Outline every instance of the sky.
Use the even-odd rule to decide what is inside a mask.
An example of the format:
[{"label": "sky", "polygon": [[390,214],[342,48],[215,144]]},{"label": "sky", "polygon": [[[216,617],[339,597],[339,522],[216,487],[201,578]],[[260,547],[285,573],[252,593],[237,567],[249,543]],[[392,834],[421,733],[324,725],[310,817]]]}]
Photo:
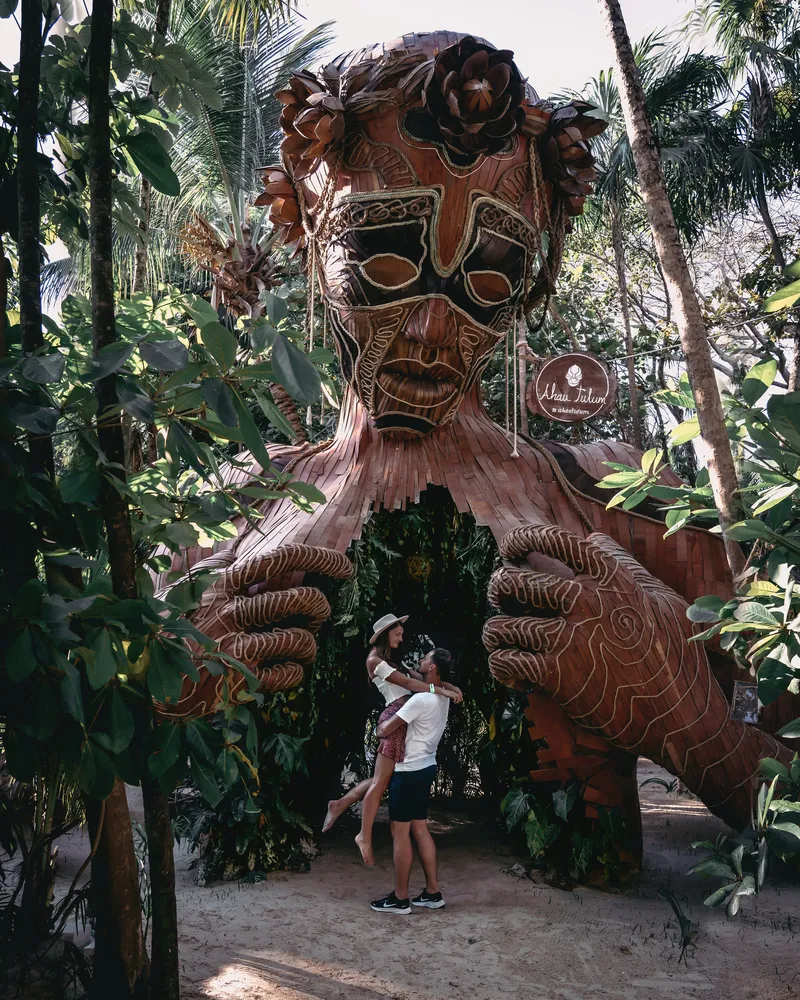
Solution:
[{"label": "sky", "polygon": [[[516,64],[542,97],[565,89],[580,90],[586,81],[613,62],[611,43],[607,37],[597,0],[335,0],[297,0],[298,11],[306,18],[309,28],[334,19],[336,35],[330,56],[414,31],[444,29],[481,35],[497,47],[514,49]],[[694,0],[621,0],[630,36],[635,41],[658,29],[677,26],[694,6]],[[18,59],[18,30],[13,18],[0,21],[0,62],[11,67]]]}]

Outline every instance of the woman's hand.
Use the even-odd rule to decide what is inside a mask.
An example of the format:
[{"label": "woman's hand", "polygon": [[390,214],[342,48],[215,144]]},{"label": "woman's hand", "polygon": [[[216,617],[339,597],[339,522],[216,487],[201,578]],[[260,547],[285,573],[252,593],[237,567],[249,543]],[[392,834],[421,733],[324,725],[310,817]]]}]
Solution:
[{"label": "woman's hand", "polygon": [[463,701],[463,694],[461,690],[455,686],[451,686],[443,689],[443,695],[458,704]]}]

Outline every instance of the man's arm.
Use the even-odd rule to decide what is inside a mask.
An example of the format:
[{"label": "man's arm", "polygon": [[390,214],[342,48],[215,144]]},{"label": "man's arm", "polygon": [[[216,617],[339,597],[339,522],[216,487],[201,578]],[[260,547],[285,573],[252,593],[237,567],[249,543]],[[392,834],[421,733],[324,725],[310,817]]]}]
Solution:
[{"label": "man's arm", "polygon": [[418,717],[422,710],[423,706],[422,700],[413,695],[395,714],[392,718],[379,725],[377,730],[379,738],[385,738],[400,727],[403,723],[407,723]]}]

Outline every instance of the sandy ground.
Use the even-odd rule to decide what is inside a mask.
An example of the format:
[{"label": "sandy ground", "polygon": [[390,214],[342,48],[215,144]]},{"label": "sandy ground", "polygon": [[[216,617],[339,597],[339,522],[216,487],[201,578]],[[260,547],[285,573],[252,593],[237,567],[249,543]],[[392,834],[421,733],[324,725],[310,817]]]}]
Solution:
[{"label": "sandy ground", "polygon": [[[688,845],[695,839],[712,839],[722,827],[697,800],[650,785],[642,791],[645,838],[645,870],[639,882],[617,895],[589,889],[565,892],[502,872],[516,861],[494,835],[470,823],[439,814],[437,828],[442,890],[449,905],[440,911],[415,911],[409,916],[374,914],[366,904],[392,887],[389,830],[381,823],[376,840],[379,865],[371,870],[362,866],[346,829],[322,839],[323,853],[307,874],[278,874],[259,885],[219,884],[198,888],[185,855],[178,855],[178,896],[184,1000],[423,1000],[511,998],[533,1000],[773,1000],[800,996],[800,887],[771,883],[758,898],[745,900],[745,912],[732,921],[701,903],[715,885],[684,874],[696,858]],[[670,907],[657,893],[663,886],[671,889],[683,903],[684,912],[697,924],[686,962],[679,962],[678,928]],[[421,871],[415,866],[411,886],[422,886]],[[61,859],[70,870],[78,856]],[[640,779],[658,771],[649,764]]]}]

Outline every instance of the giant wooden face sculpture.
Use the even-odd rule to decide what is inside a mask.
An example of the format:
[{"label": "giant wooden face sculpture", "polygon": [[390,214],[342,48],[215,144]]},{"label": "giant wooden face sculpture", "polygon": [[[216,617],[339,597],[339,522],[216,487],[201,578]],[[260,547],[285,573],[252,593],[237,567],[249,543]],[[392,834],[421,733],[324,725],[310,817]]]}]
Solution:
[{"label": "giant wooden face sculpture", "polygon": [[422,435],[450,421],[500,343],[525,311],[552,288],[568,214],[578,214],[595,172],[586,141],[606,124],[585,114],[591,107],[577,102],[557,111],[542,103],[524,82],[509,51],[498,51],[482,40],[441,32],[403,37],[393,43],[345,56],[323,69],[319,77],[300,72],[278,96],[284,104],[283,168],[270,171],[261,204],[272,204],[272,220],[284,227],[287,241],[305,244],[311,278],[324,293],[344,376],[379,430],[403,436]]}]

